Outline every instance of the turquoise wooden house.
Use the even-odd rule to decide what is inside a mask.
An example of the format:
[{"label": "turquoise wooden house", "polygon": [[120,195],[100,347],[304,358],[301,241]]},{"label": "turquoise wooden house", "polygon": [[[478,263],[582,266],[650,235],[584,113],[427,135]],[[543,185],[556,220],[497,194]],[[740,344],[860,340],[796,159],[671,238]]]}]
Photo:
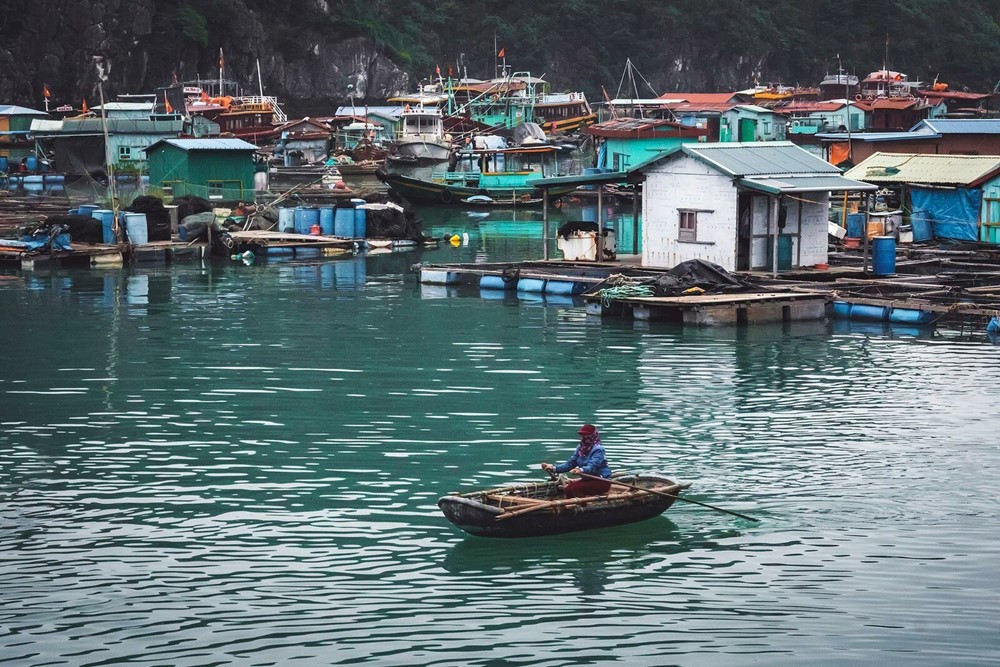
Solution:
[{"label": "turquoise wooden house", "polygon": [[754,105],[729,102],[698,102],[685,101],[665,104],[665,108],[673,112],[684,126],[708,129],[708,141],[731,142],[781,141],[786,139],[786,120],[785,116],[770,109]]},{"label": "turquoise wooden house", "polygon": [[585,132],[595,137],[602,142],[598,154],[597,168],[611,171],[623,171],[634,165],[646,161],[656,153],[674,148],[684,143],[703,141],[709,136],[709,129],[685,126],[675,121],[660,119],[624,118],[604,122],[587,128]]},{"label": "turquoise wooden house", "polygon": [[864,108],[846,100],[828,100],[822,101],[792,102],[775,108],[788,116],[789,134],[810,134],[851,131],[856,133],[867,128],[866,112]]},{"label": "turquoise wooden house", "polygon": [[146,149],[149,163],[150,185],[159,187],[172,196],[193,195],[213,201],[228,202],[248,201],[254,197],[255,154],[258,147],[240,139],[218,138],[214,139],[167,139],[158,142]]}]

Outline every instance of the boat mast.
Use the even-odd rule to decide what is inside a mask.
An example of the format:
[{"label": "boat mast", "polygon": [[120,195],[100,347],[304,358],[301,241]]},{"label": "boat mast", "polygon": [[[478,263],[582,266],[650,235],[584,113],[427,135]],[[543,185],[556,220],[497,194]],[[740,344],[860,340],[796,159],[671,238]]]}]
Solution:
[{"label": "boat mast", "polygon": [[262,82],[261,67],[260,69],[259,57],[256,61],[257,70],[259,86],[260,93],[260,97],[263,98],[264,96],[264,91]]}]

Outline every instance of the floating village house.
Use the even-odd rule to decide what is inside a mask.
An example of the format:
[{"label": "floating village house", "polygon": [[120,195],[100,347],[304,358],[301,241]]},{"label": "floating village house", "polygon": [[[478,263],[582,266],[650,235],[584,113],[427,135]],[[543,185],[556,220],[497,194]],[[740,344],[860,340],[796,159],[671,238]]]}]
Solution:
[{"label": "floating village house", "polygon": [[306,117],[302,119],[290,121],[275,129],[276,145],[276,154],[284,157],[284,166],[289,167],[315,163],[326,159],[329,152],[333,130],[329,125],[318,120]]},{"label": "floating village house", "polygon": [[656,153],[675,148],[683,143],[702,141],[706,139],[709,133],[709,129],[682,125],[676,121],[660,119],[624,118],[600,123],[588,128],[584,131],[602,142],[598,153],[597,168],[605,170],[622,171],[647,160]]},{"label": "floating village house", "polygon": [[[143,172],[147,169],[145,149],[163,139],[178,137],[184,129],[184,122],[181,117],[172,115],[150,119],[147,113],[145,118],[108,118],[106,123],[99,118],[87,117],[69,118],[62,120],[35,120],[31,125],[32,134],[36,142],[46,154],[53,155],[57,171],[70,174],[90,174],[104,170],[108,156],[117,170]],[[107,142],[105,142],[105,123],[107,130]]]},{"label": "floating village house", "polygon": [[31,127],[32,120],[47,118],[46,112],[15,105],[0,105],[0,143],[26,143]]},{"label": "floating village house", "polygon": [[850,157],[855,165],[876,153],[908,153],[954,155],[1000,155],[1000,119],[949,119],[939,118],[921,121],[905,132],[867,132],[849,135],[843,132],[820,133],[813,136],[822,143],[824,154],[831,163],[838,164]]},{"label": "floating village house", "polygon": [[876,186],[845,178],[837,167],[788,142],[685,144],[633,168],[643,173],[642,220],[642,265],[668,268],[690,259],[705,259],[730,270],[785,270],[797,267],[810,267],[827,263],[829,197],[831,192],[876,190]]},{"label": "floating village house", "polygon": [[752,104],[743,103],[743,95],[739,93],[669,93],[661,97],[664,101],[663,108],[671,111],[683,125],[709,129],[708,141],[733,142],[776,141],[784,140],[786,136],[786,120],[783,114],[774,110]]},{"label": "floating village house", "polygon": [[822,132],[850,131],[858,132],[866,128],[866,115],[863,109],[845,99],[810,102],[794,102],[776,107],[775,110],[788,115],[788,134],[814,134]]},{"label": "floating village house", "polygon": [[159,187],[173,196],[192,195],[215,201],[236,202],[252,199],[254,192],[255,156],[258,147],[240,139],[230,138],[210,139],[164,139],[150,146],[146,151],[149,162],[150,185]]},{"label": "floating village house", "polygon": [[1000,155],[943,155],[904,153],[876,153],[847,172],[844,176],[895,190],[909,215],[915,241],[939,238],[1000,244]]},{"label": "floating village house", "polygon": [[384,135],[390,137],[397,136],[401,123],[401,117],[405,109],[404,105],[392,106],[342,106],[337,108],[336,113],[337,117],[349,116],[363,119],[367,122],[382,126]]}]

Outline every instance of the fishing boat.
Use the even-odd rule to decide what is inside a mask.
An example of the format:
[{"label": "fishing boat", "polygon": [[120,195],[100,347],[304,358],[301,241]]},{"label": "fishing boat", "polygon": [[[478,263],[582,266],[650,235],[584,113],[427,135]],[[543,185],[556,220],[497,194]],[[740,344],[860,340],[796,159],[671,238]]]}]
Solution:
[{"label": "fishing boat", "polygon": [[616,483],[607,495],[578,498],[563,498],[559,481],[528,483],[461,494],[455,493],[441,498],[437,504],[450,522],[469,534],[486,537],[534,537],[601,528],[637,522],[659,516],[673,504],[675,495],[688,488],[691,483],[680,483],[658,475],[625,474],[613,477]]},{"label": "fishing boat", "polygon": [[395,142],[396,152],[399,156],[410,157],[431,161],[446,161],[451,151],[451,139],[445,135],[442,112],[437,108],[420,105],[412,108],[408,107],[400,116],[400,132]]},{"label": "fishing boat", "polygon": [[[477,205],[484,200],[471,198],[482,196],[511,205],[541,205],[543,192],[533,182],[548,175],[555,161],[546,159],[552,157],[557,149],[551,146],[533,146],[521,148],[504,148],[464,151],[459,154],[456,166],[469,166],[465,171],[450,171],[432,179],[417,178],[383,170],[376,171],[376,175],[395,194],[414,204]],[[550,197],[559,197],[574,190],[574,185],[561,188],[549,188]]]}]

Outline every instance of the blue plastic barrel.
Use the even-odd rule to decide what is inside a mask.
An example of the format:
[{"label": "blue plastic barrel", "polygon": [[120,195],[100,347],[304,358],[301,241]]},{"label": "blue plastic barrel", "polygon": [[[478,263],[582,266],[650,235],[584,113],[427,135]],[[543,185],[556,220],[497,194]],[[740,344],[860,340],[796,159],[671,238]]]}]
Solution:
[{"label": "blue plastic barrel", "polygon": [[331,207],[323,207],[319,209],[320,220],[319,224],[323,235],[334,235],[334,209]]},{"label": "blue plastic barrel", "polygon": [[106,209],[98,209],[90,212],[90,216],[102,222],[102,241],[107,244],[112,244],[116,243],[113,227],[114,219],[114,211]]},{"label": "blue plastic barrel", "polygon": [[92,216],[94,211],[100,209],[100,206],[93,204],[85,204],[78,207],[78,215]]},{"label": "blue plastic barrel", "polygon": [[37,171],[39,168],[39,161],[37,156],[33,155],[28,155],[25,159],[25,165],[28,171]]},{"label": "blue plastic barrel", "polygon": [[319,225],[320,219],[320,213],[318,208],[302,206],[295,209],[294,220],[294,224],[295,232],[301,234],[309,234],[310,230],[313,225]]},{"label": "blue plastic barrel", "polygon": [[546,280],[522,278],[517,282],[517,291],[522,292],[528,292],[541,293],[545,291]]},{"label": "blue plastic barrel", "polygon": [[282,232],[293,232],[295,228],[294,219],[295,209],[291,207],[280,208],[278,212],[279,217],[277,227],[277,231]]},{"label": "blue plastic barrel", "polygon": [[545,293],[553,295],[574,295],[582,293],[585,288],[585,284],[571,281],[566,281],[548,280],[545,286]]},{"label": "blue plastic barrel", "polygon": [[367,210],[363,208],[355,208],[354,213],[354,222],[353,237],[358,238],[366,238],[366,230]]},{"label": "blue plastic barrel", "polygon": [[493,290],[508,290],[512,289],[516,286],[516,282],[512,280],[505,280],[503,276],[497,275],[483,275],[481,277],[479,285],[481,289]]},{"label": "blue plastic barrel", "polygon": [[872,265],[873,275],[880,276],[891,275],[895,273],[895,266],[896,260],[895,249],[896,245],[894,236],[878,236],[873,238],[872,243]]},{"label": "blue plastic barrel", "polygon": [[866,213],[851,213],[847,215],[847,237],[854,238],[862,238],[864,234],[865,221],[866,217]]},{"label": "blue plastic barrel", "polygon": [[352,238],[354,233],[354,226],[355,212],[353,207],[339,207],[335,209],[334,220],[334,235],[339,237]]},{"label": "blue plastic barrel", "polygon": [[913,241],[916,242],[931,240],[933,236],[932,222],[923,215],[915,213],[910,219],[913,235]]},{"label": "blue plastic barrel", "polygon": [[5,156],[0,156],[0,172],[8,173],[9,168],[9,159]]},{"label": "blue plastic barrel", "polygon": [[124,214],[125,226],[130,243],[137,245],[142,245],[148,243],[148,229],[146,215],[143,213],[133,213],[129,212]]}]

